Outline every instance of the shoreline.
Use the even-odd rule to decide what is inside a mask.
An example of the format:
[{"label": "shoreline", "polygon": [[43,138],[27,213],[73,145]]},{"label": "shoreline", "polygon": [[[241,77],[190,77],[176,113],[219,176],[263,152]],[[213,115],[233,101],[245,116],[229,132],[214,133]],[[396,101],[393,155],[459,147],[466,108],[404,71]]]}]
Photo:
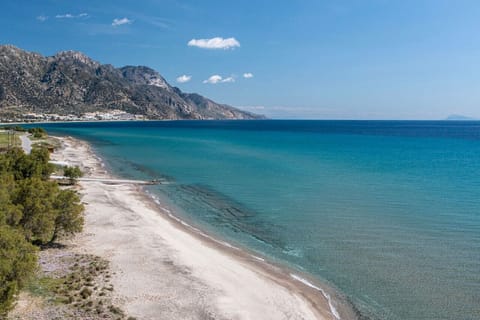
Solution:
[{"label": "shoreline", "polygon": [[[272,263],[245,250],[213,237],[178,218],[170,209],[161,205],[155,197],[139,186],[121,184],[114,186],[85,181],[80,183],[82,200],[86,202],[85,232],[79,237],[79,249],[86,252],[91,251],[111,261],[112,266],[117,272],[114,278],[117,298],[126,308],[127,313],[142,319],[155,319],[154,315],[162,314],[162,318],[173,318],[187,310],[186,318],[197,318],[191,314],[205,313],[210,318],[259,319],[261,314],[270,319],[355,319],[355,312],[345,302],[333,299],[331,289],[300,273]],[[88,177],[113,178],[112,174],[105,169],[101,160],[86,142],[69,137],[56,137],[62,142],[62,149],[52,155],[53,160],[65,160],[74,165],[79,165]],[[159,296],[147,296],[153,292],[170,291],[169,298],[175,300],[170,306]],[[127,260],[131,254],[144,263],[146,268]],[[149,242],[158,242],[152,249]],[[132,242],[125,242],[127,236]],[[200,302],[191,300],[200,298]]]}]

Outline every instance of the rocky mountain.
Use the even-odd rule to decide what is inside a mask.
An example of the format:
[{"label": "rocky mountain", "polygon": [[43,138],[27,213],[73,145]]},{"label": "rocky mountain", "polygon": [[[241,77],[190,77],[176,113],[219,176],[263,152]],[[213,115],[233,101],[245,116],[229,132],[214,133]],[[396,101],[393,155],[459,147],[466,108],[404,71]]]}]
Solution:
[{"label": "rocky mountain", "polygon": [[0,115],[31,112],[38,113],[74,114],[78,115],[88,112],[118,109],[134,114],[144,115],[151,119],[255,119],[261,116],[242,111],[227,105],[217,103],[197,94],[183,93],[180,89],[173,87],[155,70],[142,66],[129,66],[118,68],[108,64],[100,64],[82,53],[73,51],[63,51],[47,58],[39,54],[25,51],[11,45],[2,45],[0,49]]}]

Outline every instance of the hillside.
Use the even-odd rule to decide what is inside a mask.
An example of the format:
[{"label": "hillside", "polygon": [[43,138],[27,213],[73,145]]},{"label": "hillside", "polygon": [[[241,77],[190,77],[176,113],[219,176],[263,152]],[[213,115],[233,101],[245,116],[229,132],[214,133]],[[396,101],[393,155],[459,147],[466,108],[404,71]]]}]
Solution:
[{"label": "hillside", "polygon": [[47,58],[39,54],[25,51],[10,45],[1,45],[0,50],[0,114],[6,117],[30,112],[80,115],[87,112],[117,110],[122,110],[132,114],[143,115],[151,119],[255,119],[261,116],[242,111],[227,105],[217,103],[198,94],[183,93],[180,89],[173,87],[156,71],[144,66],[127,66],[120,68],[107,64],[100,64],[82,53],[74,51],[63,51]]}]

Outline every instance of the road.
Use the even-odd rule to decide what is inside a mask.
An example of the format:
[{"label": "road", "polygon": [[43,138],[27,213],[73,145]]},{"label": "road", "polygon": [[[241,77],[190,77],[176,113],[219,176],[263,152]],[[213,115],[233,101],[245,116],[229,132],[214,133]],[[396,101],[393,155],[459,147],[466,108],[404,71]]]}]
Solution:
[{"label": "road", "polygon": [[21,136],[20,134],[21,146],[22,148],[26,154],[30,154],[32,147],[32,143],[30,139],[28,138],[27,134],[22,134]]}]

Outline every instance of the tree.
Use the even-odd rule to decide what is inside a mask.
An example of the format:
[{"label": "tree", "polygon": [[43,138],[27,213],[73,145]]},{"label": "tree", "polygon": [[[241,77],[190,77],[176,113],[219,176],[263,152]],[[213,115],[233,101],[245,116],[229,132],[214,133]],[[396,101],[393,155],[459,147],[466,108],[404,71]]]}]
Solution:
[{"label": "tree", "polygon": [[53,237],[55,229],[55,221],[57,214],[54,206],[54,202],[59,190],[58,185],[54,182],[41,180],[40,178],[35,177],[18,181],[13,203],[22,205],[22,217],[19,224],[23,229],[25,236],[28,241],[44,244],[49,243]]},{"label": "tree", "polygon": [[8,226],[0,226],[0,318],[5,317],[7,313],[13,306],[14,300],[19,291],[28,279],[34,272],[37,266],[36,248],[25,240],[24,236],[16,230]]},{"label": "tree", "polygon": [[54,170],[54,166],[49,162],[50,158],[50,154],[47,148],[34,148],[29,155],[30,160],[31,176],[38,176],[44,179],[48,179]]},{"label": "tree", "polygon": [[30,128],[28,131],[29,133],[33,135],[34,138],[42,138],[47,136],[47,132],[42,128],[39,127],[35,128]]},{"label": "tree", "polygon": [[0,173],[6,173],[13,174],[16,180],[34,177],[39,177],[43,179],[48,179],[54,169],[53,165],[49,163],[49,151],[45,148],[34,148],[29,155],[25,154],[21,148],[12,148],[0,157]]},{"label": "tree", "polygon": [[60,191],[55,200],[54,206],[57,211],[57,216],[55,220],[55,228],[52,240],[53,242],[60,233],[70,233],[81,232],[83,228],[84,219],[82,214],[84,210],[84,206],[80,203],[80,199],[77,194],[77,193],[71,190],[60,190]]},{"label": "tree", "polygon": [[69,178],[70,179],[70,183],[73,184],[75,183],[77,179],[83,176],[83,173],[78,166],[73,167],[67,166],[65,166],[63,172],[64,170],[64,176]]},{"label": "tree", "polygon": [[[70,233],[81,232],[83,225],[83,214],[84,208],[76,192],[72,190],[61,190],[57,183],[49,180],[53,167],[49,162],[49,152],[45,149],[34,149],[28,156],[19,148],[13,148],[4,154],[0,154],[0,319],[4,318],[13,305],[14,299],[25,282],[34,271],[36,266],[36,248],[32,244],[44,244],[52,242],[61,233]],[[70,173],[71,177],[76,177],[82,174],[78,168],[72,168]]]},{"label": "tree", "polygon": [[28,163],[27,156],[22,149],[18,148],[11,148],[4,154],[0,156],[0,173],[10,174],[14,176],[15,180],[22,179],[28,174],[27,171]]},{"label": "tree", "polygon": [[0,175],[0,226],[7,224],[11,226],[17,226],[21,219],[23,214],[21,205],[17,205],[12,202],[12,194],[15,189],[15,182],[12,176],[4,175]]}]

